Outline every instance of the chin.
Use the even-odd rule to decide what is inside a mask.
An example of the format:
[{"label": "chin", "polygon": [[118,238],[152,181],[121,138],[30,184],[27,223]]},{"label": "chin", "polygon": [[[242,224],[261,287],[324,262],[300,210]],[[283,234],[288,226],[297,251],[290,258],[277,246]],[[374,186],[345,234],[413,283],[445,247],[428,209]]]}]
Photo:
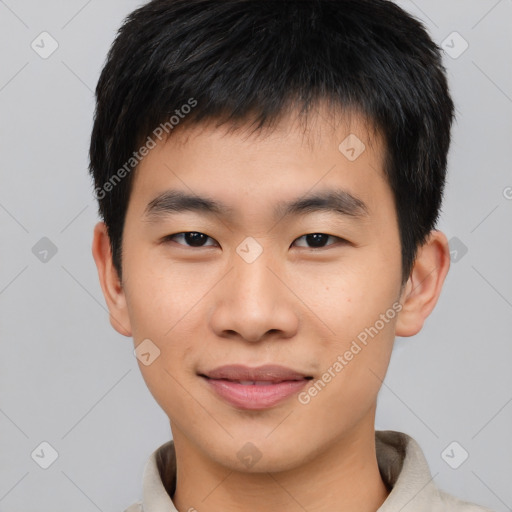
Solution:
[{"label": "chin", "polygon": [[[289,446],[284,446],[282,441],[275,442],[271,442],[267,439],[254,438],[252,441],[249,435],[242,441],[235,441],[231,443],[229,447],[223,447],[219,453],[211,453],[211,457],[219,464],[233,471],[244,473],[274,473],[292,470],[301,465],[310,458],[307,455],[296,450],[298,442],[291,442]],[[232,455],[234,451],[234,458]]]}]

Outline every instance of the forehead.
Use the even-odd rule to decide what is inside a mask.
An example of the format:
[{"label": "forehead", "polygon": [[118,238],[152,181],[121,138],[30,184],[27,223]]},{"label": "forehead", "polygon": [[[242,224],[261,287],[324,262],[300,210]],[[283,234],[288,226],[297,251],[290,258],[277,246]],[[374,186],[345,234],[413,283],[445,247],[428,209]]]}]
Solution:
[{"label": "forehead", "polygon": [[320,108],[304,120],[293,113],[284,117],[273,127],[251,132],[253,127],[248,124],[236,127],[227,124],[218,126],[213,122],[181,127],[166,140],[159,141],[139,165],[135,173],[131,201],[135,203],[140,214],[145,211],[150,203],[170,189],[193,195],[214,199],[239,216],[246,212],[249,216],[266,211],[275,213],[284,207],[285,201],[299,198],[307,193],[345,190],[354,197],[360,199],[368,208],[370,213],[377,201],[391,194],[384,172],[385,150],[381,137],[365,119],[355,114],[336,117]]}]

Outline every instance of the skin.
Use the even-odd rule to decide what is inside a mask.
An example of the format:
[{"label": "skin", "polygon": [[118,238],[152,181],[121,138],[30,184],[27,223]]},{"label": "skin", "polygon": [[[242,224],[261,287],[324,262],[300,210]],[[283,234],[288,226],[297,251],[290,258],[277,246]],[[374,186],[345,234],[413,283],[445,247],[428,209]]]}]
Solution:
[{"label": "skin", "polygon": [[[223,128],[207,124],[184,128],[149,152],[136,171],[123,233],[123,283],[114,270],[105,224],[96,224],[92,249],[113,327],[122,334],[133,337],[135,346],[149,338],[161,352],[149,366],[138,364],[149,389],[169,418],[177,455],[177,487],[173,499],[178,510],[259,512],[278,509],[285,512],[375,511],[389,495],[377,467],[374,424],[377,395],[387,370],[395,336],[411,336],[419,332],[438,299],[450,264],[447,236],[434,230],[419,251],[408,282],[401,288],[401,248],[392,192],[383,174],[384,146],[378,134],[372,135],[357,115],[335,127],[325,121],[327,116],[317,116],[308,127],[307,139],[294,116],[283,117],[275,131],[251,136],[242,130],[229,134]],[[296,395],[266,410],[248,411],[230,405],[214,394],[197,374],[231,362],[246,365],[281,364],[319,379],[360,334],[398,301],[402,308],[307,405],[300,403]],[[360,220],[323,211],[277,219],[271,213],[276,203],[320,191],[343,188],[364,201],[369,214]],[[148,203],[166,189],[176,189],[222,201],[232,208],[232,216],[208,216],[195,212],[179,212],[150,223],[143,215]],[[356,134],[367,147],[355,161],[349,161],[337,148],[349,133]],[[235,250],[246,237],[253,237],[264,250],[254,262],[248,264]],[[160,243],[164,236],[191,231],[211,236],[203,247],[191,247],[182,236]],[[249,468],[236,454],[250,441],[262,457]],[[331,236],[320,249],[307,244],[304,234],[325,233]]]}]

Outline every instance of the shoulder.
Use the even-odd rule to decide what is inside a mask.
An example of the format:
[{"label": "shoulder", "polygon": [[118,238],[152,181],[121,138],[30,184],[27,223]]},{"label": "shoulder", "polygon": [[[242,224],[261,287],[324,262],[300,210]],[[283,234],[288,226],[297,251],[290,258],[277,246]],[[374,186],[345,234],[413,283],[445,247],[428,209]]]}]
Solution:
[{"label": "shoulder", "polygon": [[378,512],[395,512],[399,510],[403,512],[492,512],[490,509],[459,499],[445,492],[437,487],[432,476],[426,459],[418,443],[411,437],[403,433],[394,431],[376,431],[376,449],[380,473],[387,486],[391,490],[386,500],[378,510]]},{"label": "shoulder", "polygon": [[459,499],[439,489],[439,499],[443,506],[443,510],[454,512],[493,512],[492,510],[482,506]]},{"label": "shoulder", "polygon": [[126,509],[125,510],[124,512],[143,512],[142,502],[136,502]]},{"label": "shoulder", "polygon": [[134,503],[123,512],[137,512],[156,511],[177,512],[172,502],[171,496],[174,494],[176,479],[176,459],[173,440],[170,440],[152,452],[145,465],[143,471],[142,494],[142,499]]}]

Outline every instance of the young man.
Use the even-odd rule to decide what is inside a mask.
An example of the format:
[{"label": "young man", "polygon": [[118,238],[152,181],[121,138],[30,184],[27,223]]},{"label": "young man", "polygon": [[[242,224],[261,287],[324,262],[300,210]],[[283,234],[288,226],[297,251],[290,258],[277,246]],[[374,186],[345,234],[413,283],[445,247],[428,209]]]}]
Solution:
[{"label": "young man", "polygon": [[154,0],[128,16],[113,45],[97,86],[97,108],[89,155],[102,221],[94,229],[93,252],[113,327],[122,334],[133,337],[140,369],[153,396],[168,416],[174,439],[154,451],[145,467],[142,500],[128,511],[266,512],[480,511],[484,509],[449,496],[435,486],[421,450],[413,439],[399,432],[375,432],[376,397],[386,373],[395,336],[411,336],[419,332],[438,299],[449,268],[449,249],[445,235],[434,229],[442,200],[453,110],[439,51],[420,23],[386,0]]}]

